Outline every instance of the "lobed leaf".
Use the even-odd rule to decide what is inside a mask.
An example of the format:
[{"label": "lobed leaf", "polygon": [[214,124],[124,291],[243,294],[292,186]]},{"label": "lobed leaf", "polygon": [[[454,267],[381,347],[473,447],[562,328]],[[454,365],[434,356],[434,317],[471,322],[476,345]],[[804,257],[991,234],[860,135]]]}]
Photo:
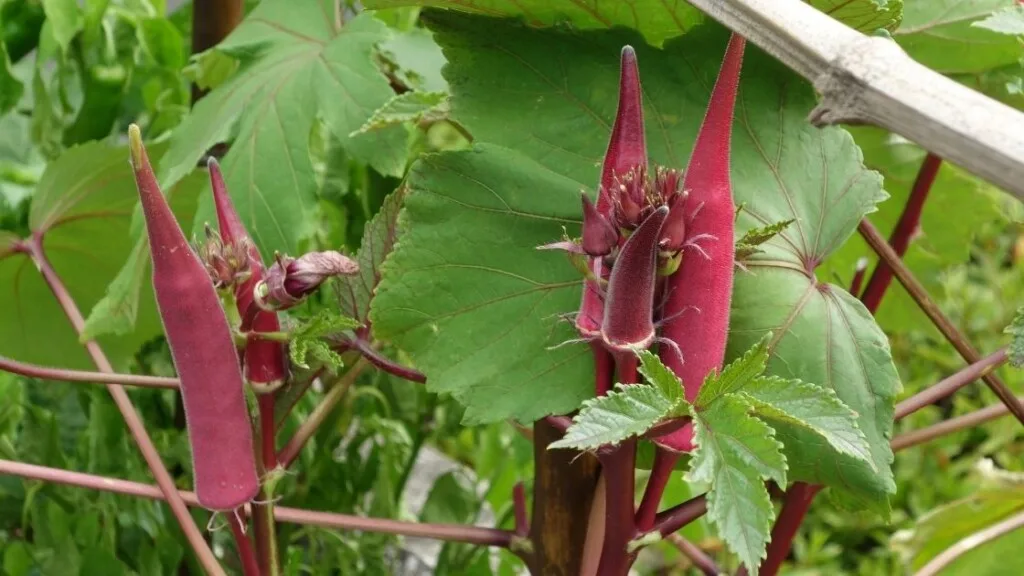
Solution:
[{"label": "lobed leaf", "polygon": [[780,442],[775,439],[772,429],[763,422],[749,414],[750,406],[740,398],[733,396],[723,396],[705,409],[696,411],[694,419],[696,450],[693,454],[686,477],[687,481],[711,485],[707,498],[709,519],[718,527],[720,536],[732,551],[737,554],[751,572],[755,572],[765,554],[774,510],[763,480],[770,478],[781,486],[785,486],[787,465]]},{"label": "lobed leaf", "polygon": [[695,404],[698,408],[709,406],[722,396],[736,392],[744,388],[765,371],[769,355],[769,347],[773,333],[768,332],[752,347],[745,353],[725,366],[720,374],[709,374],[695,400]]},{"label": "lobed leaf", "polygon": [[550,444],[549,448],[572,448],[584,450],[595,449],[603,445],[613,445],[647,431],[657,423],[672,414],[680,402],[685,403],[681,398],[674,401],[664,395],[658,386],[635,384],[628,385],[618,384],[607,395],[586,400],[563,438]]},{"label": "lobed leaf", "polygon": [[649,382],[657,387],[665,398],[674,403],[682,402],[686,404],[683,386],[680,380],[668,367],[664,365],[657,355],[645,350],[638,353],[639,361],[638,370]]},{"label": "lobed leaf", "polygon": [[771,423],[777,420],[782,420],[811,431],[819,435],[837,451],[856,458],[873,467],[871,449],[864,434],[857,425],[857,414],[839,400],[834,391],[795,380],[787,380],[776,377],[763,377],[755,379],[739,393],[748,401],[756,414]]}]

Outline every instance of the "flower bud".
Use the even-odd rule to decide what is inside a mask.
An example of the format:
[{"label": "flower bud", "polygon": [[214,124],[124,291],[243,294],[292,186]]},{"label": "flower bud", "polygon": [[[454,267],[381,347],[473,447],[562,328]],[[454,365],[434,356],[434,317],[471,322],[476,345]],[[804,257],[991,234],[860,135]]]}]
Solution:
[{"label": "flower bud", "polygon": [[306,296],[314,291],[330,277],[342,275],[353,275],[359,272],[358,263],[336,251],[310,252],[297,259],[279,255],[276,262],[267,271],[263,281],[256,286],[254,293],[257,305],[264,310],[282,310],[295,306]]}]

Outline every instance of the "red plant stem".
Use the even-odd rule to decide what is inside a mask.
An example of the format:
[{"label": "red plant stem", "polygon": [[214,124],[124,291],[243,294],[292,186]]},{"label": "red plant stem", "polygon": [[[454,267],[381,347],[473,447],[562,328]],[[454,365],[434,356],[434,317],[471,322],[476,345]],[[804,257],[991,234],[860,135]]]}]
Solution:
[{"label": "red plant stem", "polygon": [[1007,349],[1004,347],[996,352],[948,377],[947,378],[898,404],[895,411],[895,420],[899,420],[913,413],[946,397],[991,371],[997,368],[1008,360]]},{"label": "red plant stem", "polygon": [[545,416],[545,421],[550,425],[561,433],[564,434],[572,424],[572,419],[565,416],[551,415],[546,417]]},{"label": "red plant stem", "polygon": [[860,294],[868,262],[867,258],[862,257],[856,262],[855,273],[850,285],[850,289],[849,290],[850,294],[856,297]]},{"label": "red plant stem", "polygon": [[[341,514],[285,507],[275,507],[275,520],[292,524],[313,525],[329,528],[383,533],[506,548],[510,546],[514,533],[510,531],[483,527],[448,524],[436,524],[409,522],[387,519],[365,518]],[[46,467],[0,459],[0,474],[9,475],[157,500],[164,500],[164,494],[155,486],[124,480]],[[199,506],[195,493],[189,491],[175,492],[174,497],[194,507]]]},{"label": "red plant stem", "polygon": [[771,543],[768,548],[768,553],[759,570],[759,574],[766,575],[772,575],[776,574],[789,553],[792,542],[815,496],[823,487],[802,482],[795,482],[787,491],[780,513],[776,520],[771,533]]},{"label": "red plant stem", "polygon": [[262,463],[265,470],[269,471],[274,469],[277,465],[276,442],[276,427],[274,418],[275,408],[274,393],[258,394],[257,399],[258,404]]},{"label": "red plant stem", "polygon": [[[1004,416],[1010,413],[1005,403],[1000,402],[991,406],[954,418],[940,422],[932,426],[902,434],[894,438],[890,443],[893,450],[898,451],[918,445],[949,434],[978,426],[984,423]],[[1023,395],[1019,400],[1024,401]]]},{"label": "red plant stem", "polygon": [[[889,244],[897,255],[901,257],[906,254],[911,238],[919,226],[923,207],[943,160],[932,153],[928,153],[920,168],[905,206],[889,239]],[[883,259],[874,270],[860,299],[872,314],[877,310],[892,280],[893,270]]]},{"label": "red plant stem", "polygon": [[290,466],[310,438],[349,389],[356,379],[369,364],[365,358],[360,358],[328,392],[307,419],[300,426],[293,436],[279,453],[277,458],[280,464],[286,468]]},{"label": "red plant stem", "polygon": [[177,389],[180,381],[176,378],[161,377],[131,374],[92,372],[42,366],[20,362],[0,355],[0,370],[19,375],[35,378],[60,381],[73,382],[114,384],[148,388]]},{"label": "red plant stem", "polygon": [[[606,496],[604,537],[600,561],[597,572],[598,576],[626,576],[633,559],[627,550],[628,543],[637,535],[634,505],[636,439],[632,438],[603,453],[599,451],[598,456],[602,466],[602,472],[606,485]],[[621,353],[616,359],[619,382],[631,384],[638,381],[638,358],[633,353]]]},{"label": "red plant stem", "polygon": [[239,557],[242,563],[243,571],[244,576],[262,576],[252,544],[245,531],[241,515],[245,509],[239,509],[235,511],[230,511],[225,514],[229,526],[238,550]]},{"label": "red plant stem", "polygon": [[[920,307],[964,359],[971,365],[981,359],[979,354],[969,343],[929,296],[924,288],[908,269],[893,249],[889,246],[870,222],[865,219],[861,221],[858,230],[871,247],[891,266],[896,277]],[[1000,379],[991,372],[983,376],[983,380],[1002,402],[1006,404],[1019,421],[1024,425],[1024,405],[1012,393]]]},{"label": "red plant stem", "polygon": [[653,527],[660,500],[679,455],[664,448],[657,446],[656,452],[650,475],[639,507],[636,516],[637,529],[641,533],[650,531]]},{"label": "red plant stem", "polygon": [[678,534],[671,534],[665,538],[672,544],[696,566],[703,573],[707,576],[717,576],[723,573],[711,557],[696,545]]},{"label": "red plant stem", "polygon": [[513,501],[515,521],[515,533],[520,536],[527,537],[530,529],[527,511],[524,485],[521,481],[516,483],[513,489]]},{"label": "red plant stem", "polygon": [[614,380],[614,361],[612,355],[599,340],[595,340],[590,343],[593,352],[595,369],[595,388],[596,396],[603,396],[613,388]]},{"label": "red plant stem", "polygon": [[[320,367],[307,377],[300,383],[296,382],[284,388],[280,392],[285,390],[289,391],[287,395],[283,394],[279,397],[275,398],[275,428],[278,429],[282,426],[298,401],[305,393],[316,379],[321,377],[326,371],[324,367]],[[293,390],[292,386],[298,387]]]},{"label": "red plant stem", "polygon": [[658,423],[646,432],[641,435],[641,438],[657,438],[675,431],[682,428],[691,422],[691,418],[687,416],[688,417],[676,418]]},{"label": "red plant stem", "polygon": [[355,339],[349,343],[367,360],[376,367],[385,372],[413,382],[422,383],[426,383],[426,376],[420,372],[412,368],[400,364],[382,355],[373,345],[366,341],[361,339]]},{"label": "red plant stem", "polygon": [[626,576],[632,561],[627,550],[627,545],[637,534],[634,519],[634,476],[636,445],[636,439],[630,439],[605,454],[599,454],[606,486],[605,534],[597,576]]},{"label": "red plant stem", "polygon": [[[170,508],[200,563],[209,574],[224,575],[224,571],[193,520],[170,475],[163,463],[139,416],[125,390],[119,384],[107,383],[106,387],[122,415],[129,430]],[[33,260],[77,334],[81,335],[86,322],[69,292],[45,255],[40,237],[34,235],[31,240],[24,243],[23,248]],[[84,345],[98,370],[105,373],[114,373],[113,367],[95,340],[89,340]]]},{"label": "red plant stem", "polygon": [[705,514],[707,509],[706,495],[702,494],[684,502],[661,513],[657,514],[653,528],[659,532],[664,537],[677,531]]}]

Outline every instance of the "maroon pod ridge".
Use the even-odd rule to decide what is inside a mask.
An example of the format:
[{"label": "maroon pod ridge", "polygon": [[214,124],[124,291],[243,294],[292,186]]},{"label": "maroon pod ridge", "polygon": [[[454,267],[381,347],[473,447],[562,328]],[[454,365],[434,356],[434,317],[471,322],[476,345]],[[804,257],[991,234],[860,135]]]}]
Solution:
[{"label": "maroon pod ridge", "polygon": [[668,207],[662,206],[651,213],[633,233],[623,246],[612,269],[608,283],[601,331],[602,339],[609,348],[616,352],[631,352],[645,349],[653,343],[655,336],[652,314],[656,281],[658,251],[661,229],[669,212]]},{"label": "maroon pod ridge", "polygon": [[129,127],[131,158],[146,224],[152,258],[154,292],[172,356],[179,378],[193,460],[195,490],[200,504],[210,510],[232,510],[254,498],[259,487],[254,458],[252,432],[236,350],[229,325],[215,289],[203,264],[191,249],[158,185],[136,124]]}]

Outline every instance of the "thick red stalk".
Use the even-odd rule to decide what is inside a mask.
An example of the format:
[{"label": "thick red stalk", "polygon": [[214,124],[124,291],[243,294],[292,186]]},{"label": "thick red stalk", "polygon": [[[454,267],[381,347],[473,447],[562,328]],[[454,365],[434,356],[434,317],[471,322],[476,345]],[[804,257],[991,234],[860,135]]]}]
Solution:
[{"label": "thick red stalk", "polygon": [[525,490],[523,483],[520,481],[515,484],[513,488],[513,502],[515,522],[515,533],[520,536],[527,537],[530,529],[528,516],[527,512]]},{"label": "thick red stalk", "polygon": [[[598,452],[606,490],[604,536],[600,560],[597,572],[597,576],[626,576],[633,559],[627,549],[628,543],[637,535],[634,506],[636,438],[632,438],[602,454]],[[638,358],[633,352],[617,354],[618,379],[620,383],[630,384],[638,382]]]},{"label": "thick red stalk", "polygon": [[596,396],[602,396],[612,389],[614,382],[614,360],[611,354],[600,341],[595,340],[590,343],[593,353],[595,368],[595,386]]},{"label": "thick red stalk", "polygon": [[242,565],[244,576],[262,576],[252,544],[246,533],[241,514],[245,509],[240,509],[236,511],[230,511],[225,514],[228,524],[235,542]]},{"label": "thick red stalk", "polygon": [[678,454],[657,446],[654,460],[649,478],[640,504],[637,511],[636,520],[638,530],[641,534],[650,531],[653,527],[660,501],[670,477],[675,464],[678,459]]},{"label": "thick red stalk", "polygon": [[[905,255],[914,234],[919,226],[923,208],[943,160],[930,152],[924,159],[912,188],[906,204],[889,239],[889,244],[901,258]],[[861,299],[867,309],[873,313],[877,310],[893,278],[893,269],[882,259],[872,274],[862,294]]]},{"label": "thick red stalk", "polygon": [[[684,249],[682,268],[668,280],[663,336],[677,344],[685,359],[680,359],[669,347],[662,347],[660,358],[683,382],[687,399],[692,401],[709,372],[722,368],[728,331],[734,267],[734,222],[735,214],[730,177],[730,148],[734,110],[745,43],[743,38],[733,34],[729,42],[685,176],[683,188],[689,192],[687,207],[695,212],[686,234],[701,246]],[[676,451],[692,451],[693,427],[689,425],[661,439],[660,443]]]},{"label": "thick red stalk", "polygon": [[251,500],[259,489],[253,454],[252,432],[236,350],[229,326],[215,289],[204,266],[189,245],[159,188],[143,145],[138,127],[133,124],[128,131],[131,155],[151,249],[154,292],[174,363],[178,372],[193,460],[194,480],[199,501],[210,510],[231,510]]}]

